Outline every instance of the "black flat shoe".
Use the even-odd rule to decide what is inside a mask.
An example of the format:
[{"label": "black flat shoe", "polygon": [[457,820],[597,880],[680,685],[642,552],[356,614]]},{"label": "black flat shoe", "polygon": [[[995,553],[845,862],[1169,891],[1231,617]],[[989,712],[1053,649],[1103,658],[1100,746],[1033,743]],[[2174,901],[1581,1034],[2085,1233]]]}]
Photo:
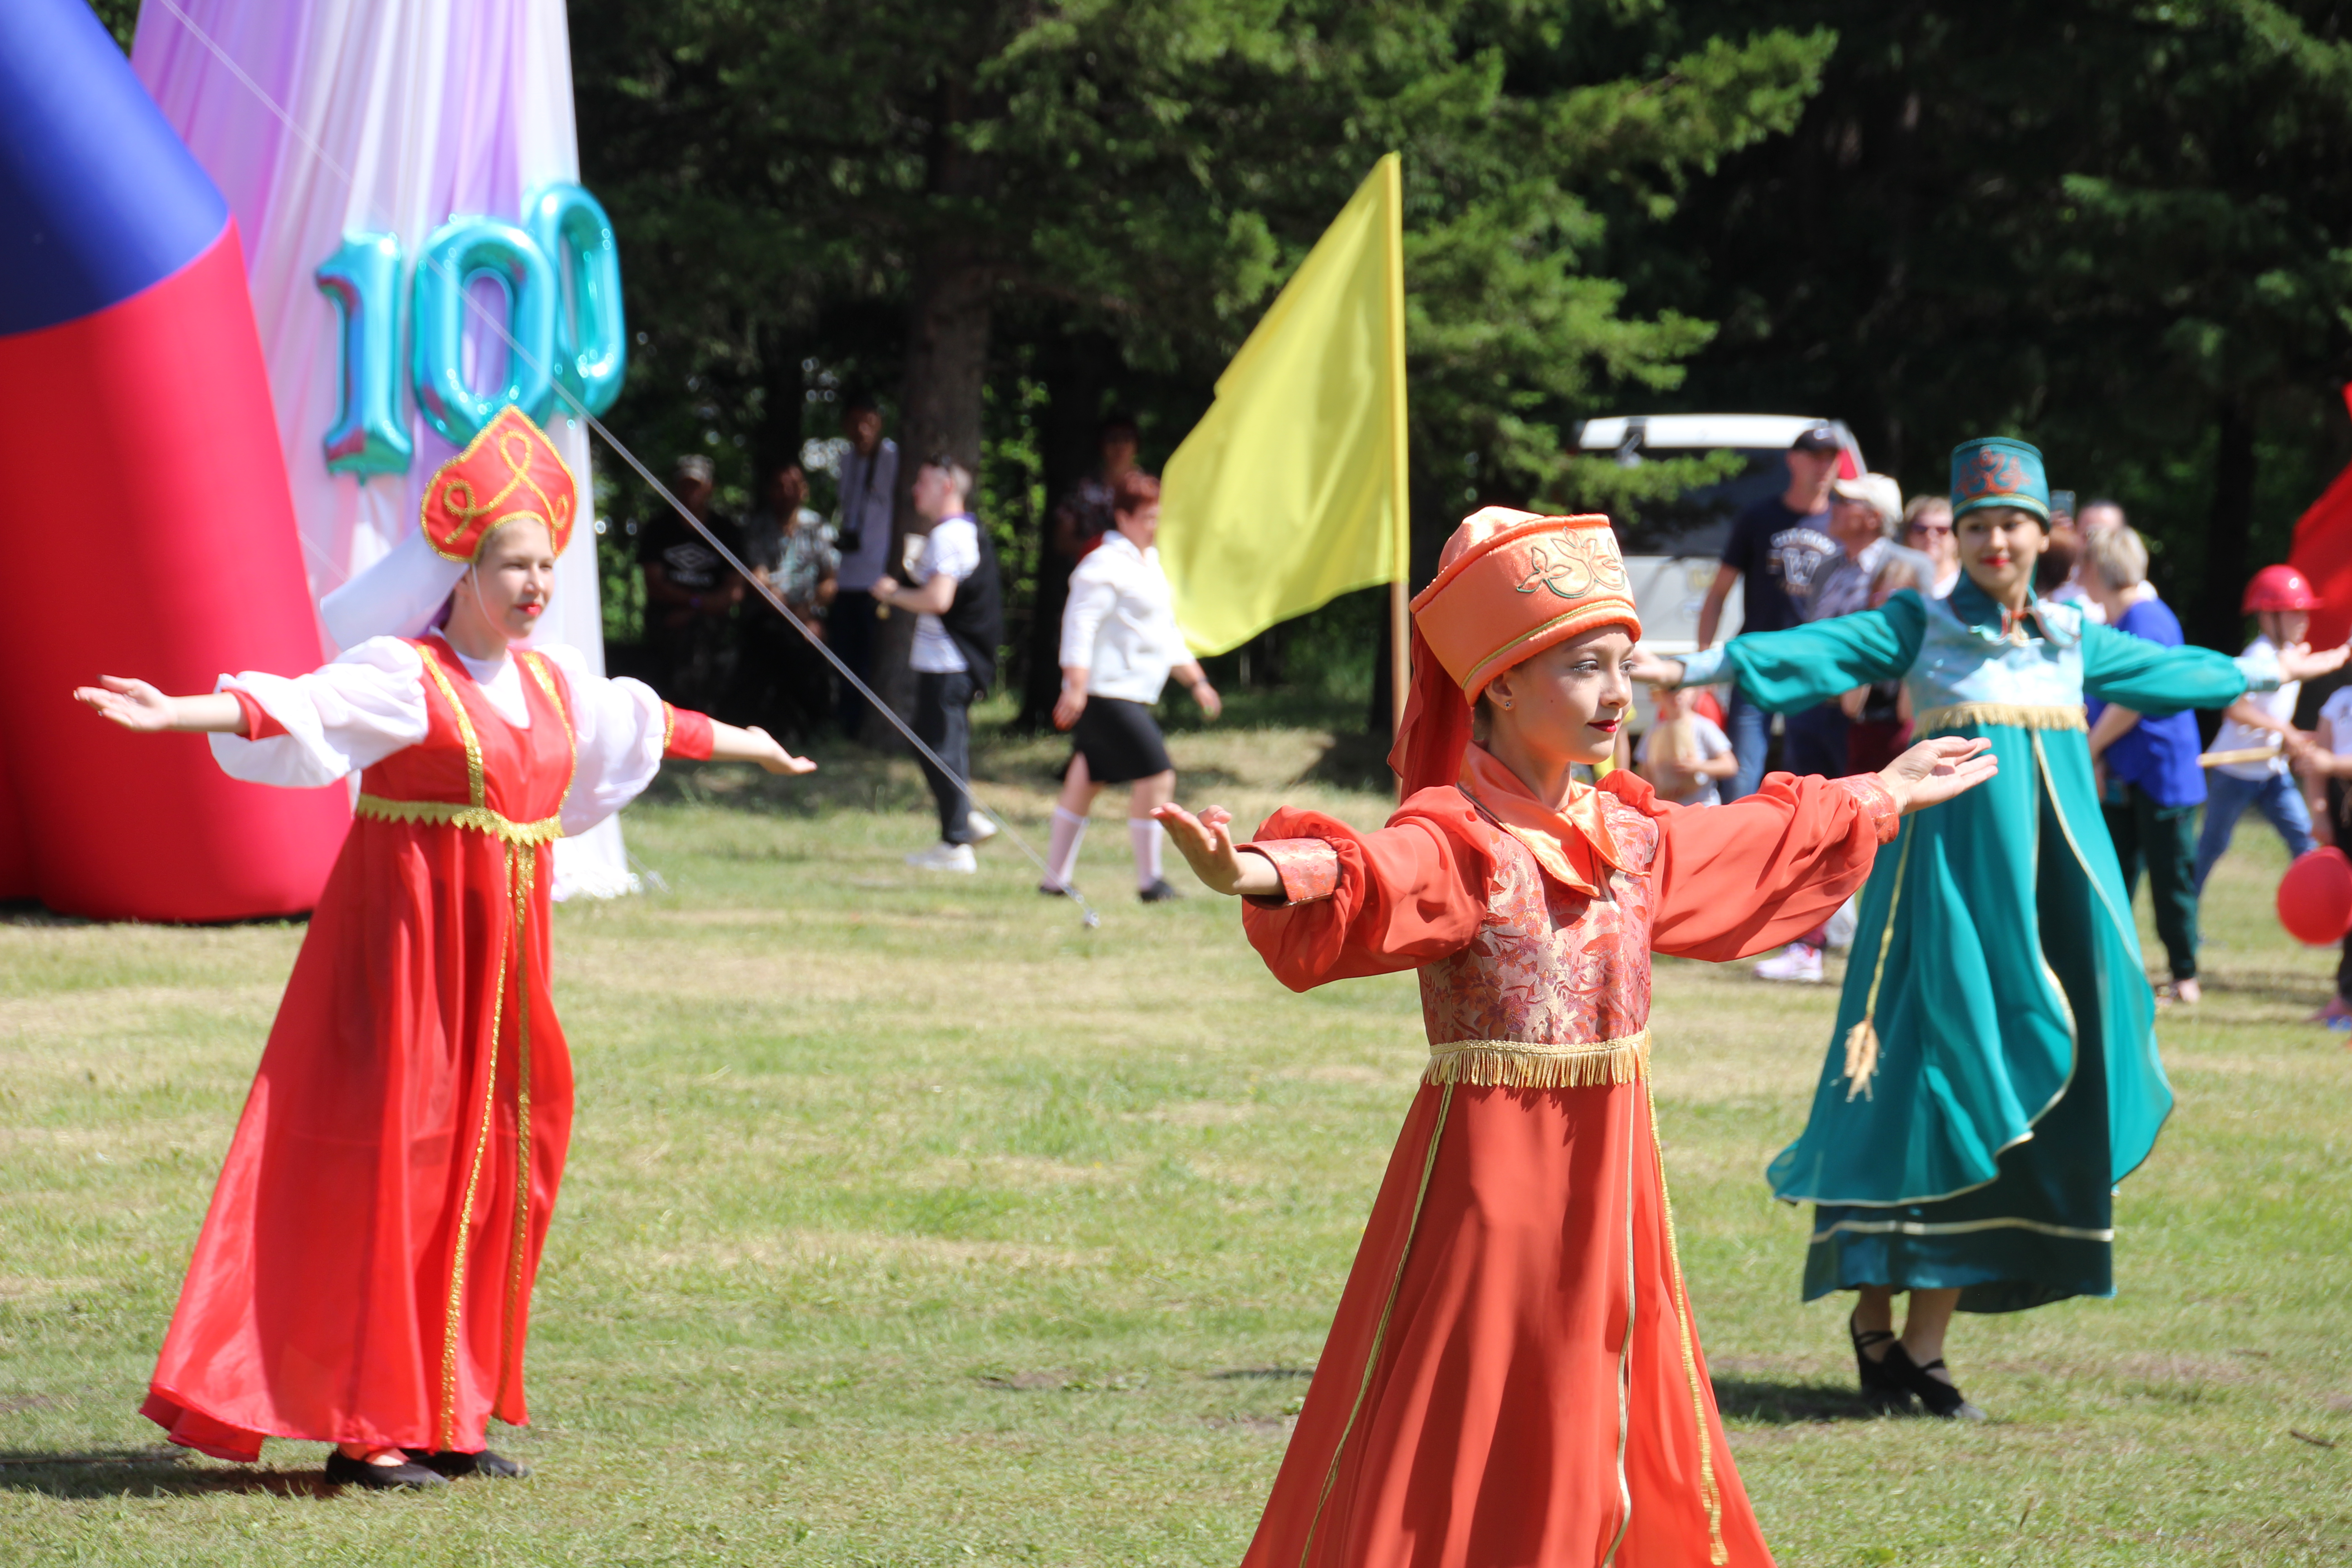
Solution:
[{"label": "black flat shoe", "polygon": [[330,1486],[353,1485],[371,1489],[392,1490],[404,1489],[422,1490],[448,1485],[446,1477],[413,1461],[386,1466],[350,1458],[337,1449],[331,1452],[325,1465],[325,1479]]},{"label": "black flat shoe", "polygon": [[1981,1421],[1988,1419],[1986,1413],[1968,1400],[1957,1387],[1931,1375],[1934,1370],[1947,1365],[1941,1357],[1923,1366],[1915,1363],[1900,1342],[1889,1345],[1881,1366],[1895,1385],[1916,1396],[1927,1414],[1942,1419]]},{"label": "black flat shoe", "polygon": [[1140,890],[1138,895],[1140,901],[1147,903],[1179,900],[1185,896],[1168,883],[1165,879],[1156,880],[1149,887]]},{"label": "black flat shoe", "polygon": [[1069,896],[1067,888],[1055,887],[1049,883],[1041,882],[1036,889],[1038,895],[1054,898],[1066,898]]},{"label": "black flat shoe", "polygon": [[532,1473],[528,1468],[510,1458],[486,1448],[478,1452],[404,1450],[415,1463],[450,1479],[478,1476],[497,1479],[526,1479]]},{"label": "black flat shoe", "polygon": [[1895,1345],[1897,1336],[1886,1330],[1860,1331],[1850,1314],[1848,1328],[1855,1355],[1861,1394],[1865,1401],[1876,1408],[1892,1413],[1907,1413],[1913,1408],[1910,1392],[1891,1379],[1883,1362],[1870,1357],[1866,1350],[1881,1344]]}]

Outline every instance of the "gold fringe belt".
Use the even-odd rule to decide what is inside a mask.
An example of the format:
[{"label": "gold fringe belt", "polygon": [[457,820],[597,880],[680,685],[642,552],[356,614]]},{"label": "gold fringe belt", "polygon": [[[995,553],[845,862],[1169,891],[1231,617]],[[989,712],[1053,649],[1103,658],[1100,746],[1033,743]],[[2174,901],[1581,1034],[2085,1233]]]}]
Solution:
[{"label": "gold fringe belt", "polygon": [[514,847],[530,847],[554,841],[562,837],[560,816],[534,822],[520,824],[489,808],[447,802],[395,800],[362,794],[358,797],[355,812],[358,816],[390,822],[445,824],[485,833]]},{"label": "gold fringe belt", "polygon": [[2079,705],[2066,706],[1969,702],[1927,710],[1915,716],[1914,734],[1919,737],[1967,728],[2010,727],[2032,731],[2086,731],[2085,709]]},{"label": "gold fringe belt", "polygon": [[1424,1083],[1545,1089],[1624,1085],[1646,1079],[1651,1037],[1646,1027],[1633,1035],[1602,1041],[1544,1044],[1513,1041],[1471,1040],[1432,1045]]}]

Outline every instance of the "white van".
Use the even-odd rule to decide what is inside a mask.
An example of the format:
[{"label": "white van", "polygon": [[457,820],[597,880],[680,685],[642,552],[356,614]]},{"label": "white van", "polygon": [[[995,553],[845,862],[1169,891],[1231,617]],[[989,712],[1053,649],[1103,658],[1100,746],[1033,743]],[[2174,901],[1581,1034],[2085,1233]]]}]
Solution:
[{"label": "white van", "polygon": [[[1699,614],[1737,515],[1749,504],[1787,489],[1786,452],[1801,432],[1815,425],[1828,423],[1843,447],[1840,475],[1855,478],[1867,471],[1858,442],[1843,422],[1800,416],[1687,414],[1612,416],[1584,421],[1575,444],[1585,453],[1612,453],[1621,466],[1637,466],[1652,457],[1691,456],[1727,449],[1740,454],[1745,467],[1731,479],[1689,489],[1667,501],[1646,503],[1637,514],[1618,520],[1617,531],[1644,634],[1644,646],[1668,658],[1696,651]],[[1742,586],[1735,585],[1727,600],[1716,637],[1719,643],[1740,629],[1743,605]],[[1654,717],[1645,689],[1637,693],[1636,731],[1646,731]]]}]

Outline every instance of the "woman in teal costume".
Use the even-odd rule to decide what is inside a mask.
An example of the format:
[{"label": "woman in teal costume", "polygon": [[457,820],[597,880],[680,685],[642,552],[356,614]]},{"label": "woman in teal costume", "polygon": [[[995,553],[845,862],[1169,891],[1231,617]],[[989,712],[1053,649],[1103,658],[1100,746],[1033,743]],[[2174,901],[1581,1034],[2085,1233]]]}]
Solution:
[{"label": "woman in teal costume", "polygon": [[[1979,1417],[1944,1371],[1941,1344],[1952,1311],[2013,1311],[2079,1295],[2111,1296],[2112,1187],[2147,1157],[2173,1101],[2153,1037],[2155,1005],[2116,858],[2102,821],[2086,742],[2084,693],[2149,714],[2225,706],[2243,693],[2338,667],[2346,655],[2287,648],[2275,660],[2235,659],[2199,647],[2168,648],[2086,622],[2076,609],[2032,595],[2032,568],[2046,542],[2048,499],[2040,452],[2017,441],[1977,440],[1953,453],[1952,501],[1966,575],[1944,601],[1900,592],[1880,609],[1732,642],[1637,674],[1691,686],[1731,679],[1769,711],[1797,712],[1872,681],[1904,679],[1922,738],[1944,732],[1990,738],[2000,773],[1973,793],[1914,817],[1866,884],[1835,1031],[1805,1131],[1769,1168],[1777,1196],[1817,1205],[1803,1289],[1808,1300],[1844,1288],[1861,1291],[1850,1327],[1865,1395],[1907,1408],[1913,1394],[1937,1415]],[[1894,1294],[1912,1295],[1902,1338],[1892,1333]]]}]

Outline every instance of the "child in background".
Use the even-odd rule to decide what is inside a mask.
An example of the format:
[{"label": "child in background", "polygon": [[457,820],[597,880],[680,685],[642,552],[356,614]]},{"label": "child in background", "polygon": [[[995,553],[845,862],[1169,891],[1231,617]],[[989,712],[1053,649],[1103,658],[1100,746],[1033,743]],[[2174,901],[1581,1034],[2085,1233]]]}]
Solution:
[{"label": "child in background", "polygon": [[[2263,759],[2215,765],[2207,774],[2208,795],[2194,861],[2194,881],[2200,894],[2211,868],[2229,847],[2237,820],[2250,806],[2259,810],[2279,833],[2293,858],[2315,847],[2313,816],[2290,771],[2288,754],[2310,740],[2293,727],[2301,683],[2288,681],[2271,693],[2244,696],[2224,710],[2224,720],[2210,747],[2216,752],[2250,751],[2267,745],[2279,748],[2278,754]],[[2320,599],[2302,574],[2290,565],[2276,564],[2259,571],[2247,586],[2241,609],[2257,618],[2260,634],[2245,650],[2248,655],[2271,653],[2307,638],[2311,611],[2320,606]]]},{"label": "child in background", "polygon": [[1676,689],[1652,689],[1657,722],[1641,740],[1635,771],[1666,800],[1685,806],[1712,806],[1720,803],[1719,783],[1735,776],[1738,765],[1727,736],[1713,721],[1691,710],[1691,695]]}]

